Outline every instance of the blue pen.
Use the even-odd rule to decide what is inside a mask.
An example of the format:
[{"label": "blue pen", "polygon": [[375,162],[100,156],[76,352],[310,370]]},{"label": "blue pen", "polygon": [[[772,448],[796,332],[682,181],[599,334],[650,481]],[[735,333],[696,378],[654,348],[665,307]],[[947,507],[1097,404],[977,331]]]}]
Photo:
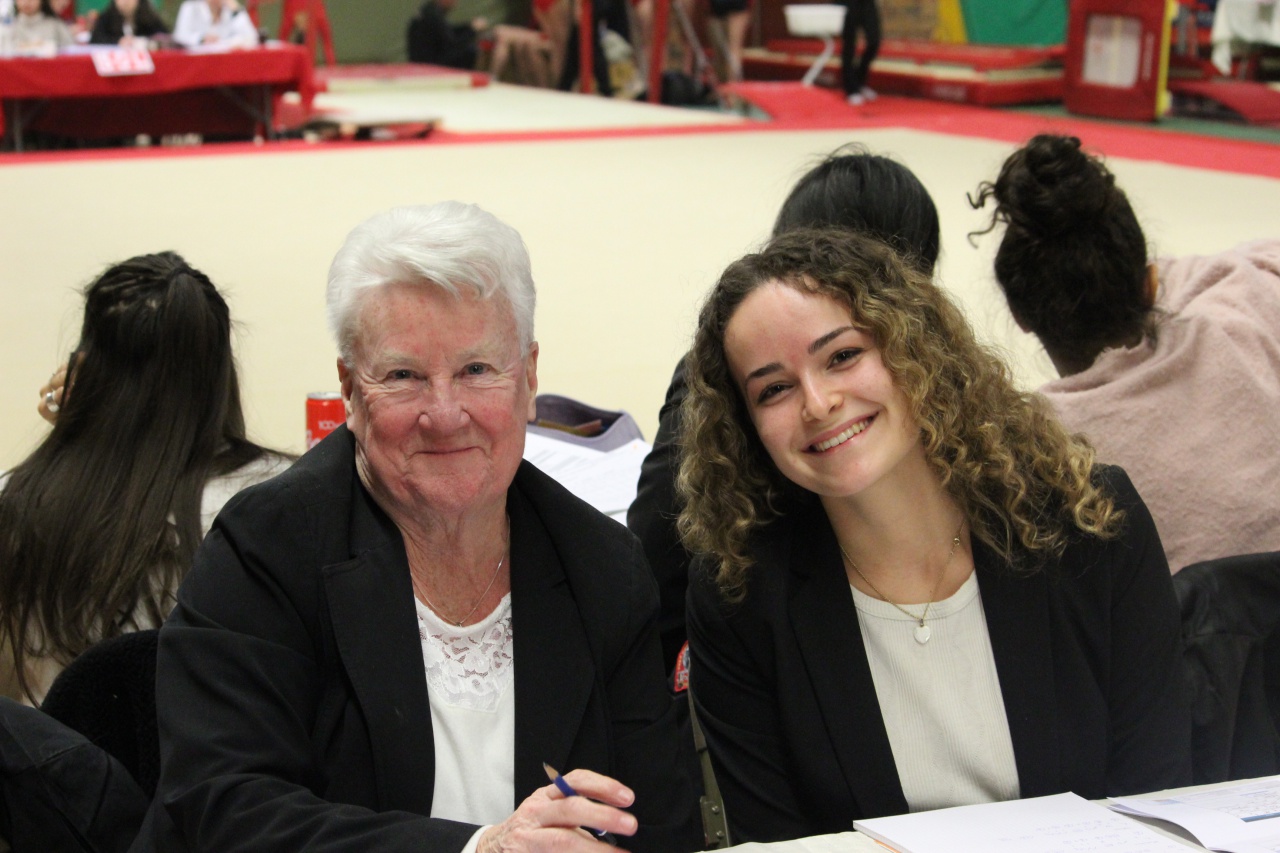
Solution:
[{"label": "blue pen", "polygon": [[[567,797],[580,796],[576,790],[554,769],[544,761],[542,766],[548,777],[559,790]],[[613,846],[617,846],[617,840],[610,832],[587,827],[582,827],[604,842]]]}]

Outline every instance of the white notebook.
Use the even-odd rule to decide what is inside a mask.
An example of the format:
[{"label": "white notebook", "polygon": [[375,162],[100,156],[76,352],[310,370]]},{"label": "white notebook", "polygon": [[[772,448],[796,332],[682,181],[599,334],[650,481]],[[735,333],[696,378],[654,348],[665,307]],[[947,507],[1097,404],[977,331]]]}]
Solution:
[{"label": "white notebook", "polygon": [[891,817],[854,821],[853,827],[898,853],[1091,853],[1098,850],[1108,853],[1188,853],[1187,846],[1103,806],[1069,793],[1050,796],[951,808]]}]

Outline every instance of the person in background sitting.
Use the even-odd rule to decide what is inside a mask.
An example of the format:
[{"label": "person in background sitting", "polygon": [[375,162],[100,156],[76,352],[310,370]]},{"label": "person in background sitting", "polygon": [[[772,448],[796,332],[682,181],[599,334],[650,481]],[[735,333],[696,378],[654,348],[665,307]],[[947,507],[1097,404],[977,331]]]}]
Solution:
[{"label": "person in background sitting", "polygon": [[249,15],[236,0],[184,0],[179,9],[173,32],[174,42],[184,47],[192,47],[215,44],[226,47],[251,47],[259,44],[259,35]]},{"label": "person in background sitting", "polygon": [[1069,429],[1085,433],[1104,458],[1124,466],[1150,506],[1173,572],[1200,560],[1280,549],[1280,460],[1275,436],[1280,427],[1280,239],[1260,239],[1214,255],[1150,259],[1145,235],[1126,196],[1102,161],[1084,151],[1078,138],[1040,134],[1007,158],[995,182],[982,184],[973,205],[995,200],[992,226],[1005,225],[994,269],[1015,321],[1038,338],[1061,376],[1040,389]]},{"label": "person in background sitting", "polygon": [[472,70],[476,67],[478,52],[478,36],[490,27],[487,19],[480,17],[461,23],[452,23],[448,17],[456,5],[456,0],[428,0],[420,7],[416,16],[410,20],[407,30],[407,47],[409,61],[433,64],[464,70]]},{"label": "person in background sitting", "polygon": [[213,517],[233,494],[286,468],[292,460],[247,440],[231,343],[231,323],[227,305],[210,280],[172,252],[136,257],[110,267],[86,289],[83,326],[76,353],[42,391],[40,412],[55,425],[31,455],[3,478],[0,511],[0,694],[34,703],[40,702],[55,674],[94,642],[128,631],[158,626],[170,609],[176,589]]},{"label": "person in background sitting", "polygon": [[712,755],[734,841],[772,841],[848,830],[851,820],[1072,791],[1088,799],[1189,785],[1191,721],[1181,670],[1181,621],[1167,564],[1151,517],[1123,470],[1099,463],[1086,442],[1062,429],[1041,397],[1016,390],[1000,357],[979,343],[961,311],[929,277],[869,234],[827,229],[790,231],[728,267],[703,305],[688,368],[679,489],[686,503],[679,522],[688,547],[703,556],[691,578],[689,605],[690,691]]},{"label": "person in background sitting", "polygon": [[[774,236],[799,228],[830,227],[871,234],[889,243],[923,274],[932,276],[940,253],[939,215],[929,192],[909,168],[885,156],[871,154],[859,145],[845,145],[829,155],[798,180],[782,205],[772,230]],[[659,425],[653,448],[642,464],[637,495],[627,514],[627,526],[639,537],[658,583],[662,602],[660,627],[666,663],[671,667],[686,639],[686,597],[692,556],[682,545],[675,521],[683,505],[676,493],[675,483],[681,439],[680,410],[687,393],[684,361],[677,365],[659,414]]]},{"label": "person in background sitting", "polygon": [[168,29],[149,0],[112,0],[95,21],[90,40],[94,44],[118,44],[125,47],[135,45],[135,39],[144,45],[154,37],[168,34]]},{"label": "person in background sitting", "polygon": [[[630,36],[630,24],[628,14],[628,0],[592,0],[593,27],[598,36],[593,40],[593,71],[596,94],[611,97],[615,94],[610,72],[610,66],[604,47],[605,33],[610,30],[629,42]],[[579,52],[580,48],[579,22],[581,18],[580,3],[575,0],[571,7],[570,26],[566,42],[566,50],[557,87],[564,91],[571,91],[580,84]]]},{"label": "person in background sitting", "polygon": [[15,0],[16,15],[11,28],[12,49],[15,55],[42,55],[53,54],[73,44],[72,32],[65,22],[58,17],[51,7],[50,0]]},{"label": "person in background sitting", "polygon": [[88,38],[88,34],[99,13],[96,9],[89,10],[81,14],[77,14],[77,4],[72,0],[50,0],[50,8],[56,16],[66,23],[72,33],[73,41],[77,43],[82,43]]},{"label": "person in background sitting", "polygon": [[553,87],[558,79],[563,65],[570,24],[569,18],[570,0],[535,0],[532,7],[533,27],[500,24],[494,27],[492,35],[494,43],[488,71],[495,80],[501,80],[507,66],[514,68],[516,82],[547,88]]}]

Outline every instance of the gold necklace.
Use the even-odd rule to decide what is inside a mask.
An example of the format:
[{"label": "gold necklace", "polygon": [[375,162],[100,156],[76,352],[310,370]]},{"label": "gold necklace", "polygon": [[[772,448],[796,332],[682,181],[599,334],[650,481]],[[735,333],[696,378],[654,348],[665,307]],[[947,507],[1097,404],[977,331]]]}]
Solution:
[{"label": "gold necklace", "polygon": [[474,614],[493,587],[505,561],[505,554],[500,559],[493,575],[488,585],[477,600],[472,608],[460,619],[455,621],[444,613],[443,609],[434,604],[425,593],[425,584],[420,584],[415,577],[414,585],[429,608],[448,622],[452,623],[455,627],[462,628],[470,617]]},{"label": "gold necklace", "polygon": [[837,539],[837,544],[844,558],[857,574],[871,589],[878,597],[918,623],[913,631],[916,642],[921,645],[927,644],[931,637],[931,630],[926,623],[928,612],[940,588],[947,569],[960,543],[960,534],[964,525],[963,517],[952,538],[951,547],[929,599],[926,604],[923,612],[919,615],[912,613],[892,600],[878,589],[860,569]]}]

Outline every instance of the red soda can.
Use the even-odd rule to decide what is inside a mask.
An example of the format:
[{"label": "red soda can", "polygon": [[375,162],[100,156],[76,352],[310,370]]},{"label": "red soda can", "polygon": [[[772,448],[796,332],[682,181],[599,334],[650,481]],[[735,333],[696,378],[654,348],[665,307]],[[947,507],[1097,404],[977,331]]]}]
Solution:
[{"label": "red soda can", "polygon": [[336,428],[344,423],[346,419],[344,402],[340,393],[334,392],[308,393],[306,408],[306,449],[312,448]]}]

